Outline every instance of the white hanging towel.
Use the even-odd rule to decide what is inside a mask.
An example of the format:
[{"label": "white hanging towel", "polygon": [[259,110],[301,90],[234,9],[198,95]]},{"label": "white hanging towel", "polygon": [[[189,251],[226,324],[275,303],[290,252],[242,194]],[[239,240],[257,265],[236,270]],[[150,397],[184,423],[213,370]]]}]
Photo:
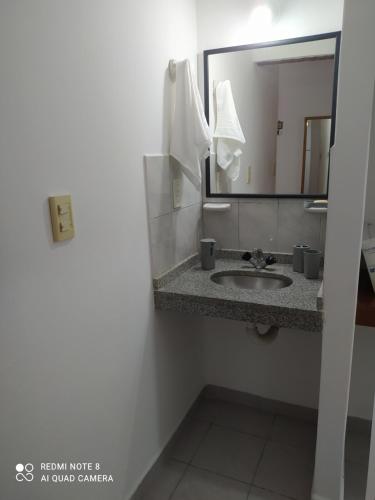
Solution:
[{"label": "white hanging towel", "polygon": [[174,114],[172,121],[172,127],[170,153],[180,164],[185,174],[198,189],[201,185],[201,169],[200,162],[209,155],[209,149],[212,143],[212,135],[206,120],[202,103],[197,84],[192,75],[189,59],[176,63],[176,98]]},{"label": "white hanging towel", "polygon": [[214,137],[218,139],[217,144],[217,163],[227,174],[229,178],[233,181],[238,179],[240,171],[240,159],[242,152],[240,145],[246,142],[237,114],[233,97],[230,80],[218,83],[216,90],[217,122]]}]

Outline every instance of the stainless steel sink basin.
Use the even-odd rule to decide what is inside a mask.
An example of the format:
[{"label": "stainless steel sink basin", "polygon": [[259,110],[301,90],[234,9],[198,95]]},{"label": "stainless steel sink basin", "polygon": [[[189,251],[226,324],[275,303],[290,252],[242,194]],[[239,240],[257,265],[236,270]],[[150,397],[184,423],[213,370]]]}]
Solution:
[{"label": "stainless steel sink basin", "polygon": [[293,283],[292,279],[282,275],[274,274],[265,274],[264,272],[250,271],[224,271],[216,273],[211,276],[211,280],[218,284],[231,288],[251,289],[262,290],[275,290],[284,288],[289,286]]}]

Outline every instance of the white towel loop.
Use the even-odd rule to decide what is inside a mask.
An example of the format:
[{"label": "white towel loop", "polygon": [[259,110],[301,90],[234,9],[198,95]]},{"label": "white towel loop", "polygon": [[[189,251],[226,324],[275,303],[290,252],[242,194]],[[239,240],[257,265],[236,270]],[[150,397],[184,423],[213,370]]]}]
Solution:
[{"label": "white towel loop", "polygon": [[175,59],[171,59],[169,62],[169,63],[168,67],[171,80],[174,81],[176,80],[176,65],[177,61]]}]

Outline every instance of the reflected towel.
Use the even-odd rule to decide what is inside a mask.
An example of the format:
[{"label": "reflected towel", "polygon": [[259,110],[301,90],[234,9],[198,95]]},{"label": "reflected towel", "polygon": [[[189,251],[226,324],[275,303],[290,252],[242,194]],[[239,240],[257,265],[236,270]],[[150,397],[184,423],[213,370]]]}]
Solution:
[{"label": "reflected towel", "polygon": [[218,83],[216,90],[217,122],[214,137],[218,139],[217,144],[217,162],[220,167],[225,170],[228,176],[234,181],[239,178],[240,166],[240,159],[242,152],[240,145],[246,143],[245,139],[238,117],[233,97],[230,80]]},{"label": "reflected towel", "polygon": [[201,99],[196,81],[192,75],[190,63],[187,59],[176,64],[176,98],[174,114],[172,122],[172,127],[170,153],[180,164],[185,174],[198,189],[201,184],[201,170],[200,161],[208,156],[210,147],[212,143],[212,136],[206,120]]}]

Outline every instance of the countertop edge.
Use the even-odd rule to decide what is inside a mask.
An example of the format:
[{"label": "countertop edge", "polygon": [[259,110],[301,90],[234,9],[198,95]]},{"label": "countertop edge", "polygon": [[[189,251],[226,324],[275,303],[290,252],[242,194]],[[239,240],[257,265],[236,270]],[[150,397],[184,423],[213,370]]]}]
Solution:
[{"label": "countertop edge", "polygon": [[323,316],[322,311],[305,310],[250,302],[246,303],[233,300],[192,295],[160,290],[154,290],[154,296],[155,306],[157,310],[171,311],[175,311],[188,314],[196,314],[204,316],[256,323],[267,325],[274,325],[285,328],[299,329],[314,332],[321,332],[323,327]]}]

